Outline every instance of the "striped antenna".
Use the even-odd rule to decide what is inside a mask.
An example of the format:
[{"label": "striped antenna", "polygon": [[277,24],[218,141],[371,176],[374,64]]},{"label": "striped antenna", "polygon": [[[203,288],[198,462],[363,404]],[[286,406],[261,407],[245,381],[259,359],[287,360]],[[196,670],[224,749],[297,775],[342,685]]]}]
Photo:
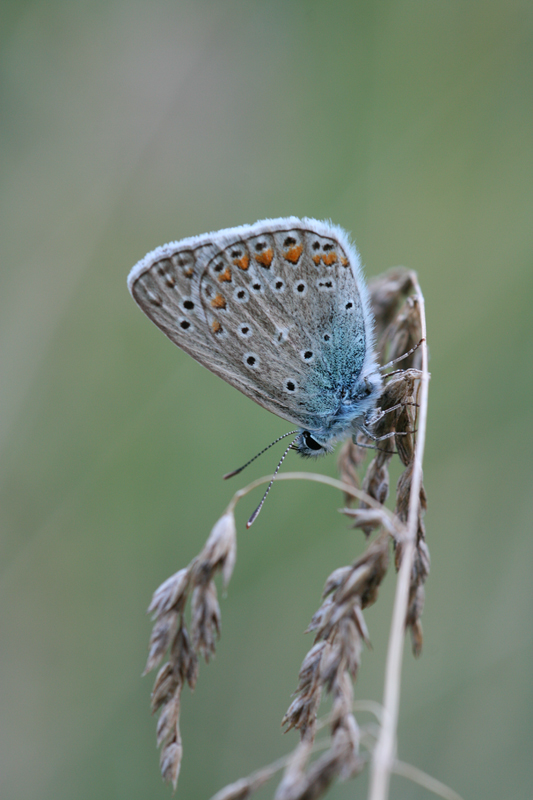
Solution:
[{"label": "striped antenna", "polygon": [[286,449],[278,464],[271,480],[266,490],[260,503],[251,516],[247,523],[246,527],[249,529],[259,514],[267,496],[269,492],[281,466],[285,458],[289,451],[293,446],[299,435],[299,431],[298,434],[295,438]]},{"label": "striped antenna", "polygon": [[286,433],[276,439],[276,440],[266,447],[247,462],[244,465],[237,469],[224,475],[223,478],[225,480],[234,476],[238,474],[265,452],[278,442],[283,439],[298,432],[299,431],[293,431]]}]

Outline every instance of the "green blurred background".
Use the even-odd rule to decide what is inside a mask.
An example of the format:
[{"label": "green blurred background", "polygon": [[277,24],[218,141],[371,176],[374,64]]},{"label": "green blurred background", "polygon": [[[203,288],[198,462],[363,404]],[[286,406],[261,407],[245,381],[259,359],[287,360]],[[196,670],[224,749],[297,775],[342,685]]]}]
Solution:
[{"label": "green blurred background", "polygon": [[[533,791],[532,503],[531,331],[533,224],[533,6],[529,0],[329,2],[167,0],[91,2],[2,2],[0,179],[1,495],[0,795],[3,799],[170,798],[170,789],[161,784],[149,698],[153,676],[141,679],[150,627],[144,611],[156,586],[196,554],[235,488],[274,468],[275,452],[228,485],[220,478],[289,428],[178,351],[136,308],[126,289],[126,273],[147,251],[164,242],[269,216],[302,215],[331,219],[352,231],[370,276],[400,263],[417,270],[426,295],[432,376],[425,480],[429,499],[427,530],[432,559],[424,617],[425,649],[419,661],[406,652],[398,755],[446,782],[467,798],[531,798]],[[293,748],[297,735],[280,736],[280,723],[311,638],[303,635],[329,572],[360,554],[364,541],[337,513],[341,497],[326,487],[288,482],[276,485],[254,529],[243,525],[260,494],[246,498],[239,509],[239,550],[236,570],[222,608],[222,636],[214,663],[202,666],[196,693],[183,699],[184,759],[177,797],[201,798]],[[364,655],[355,697],[380,700],[394,580],[391,573],[367,619],[374,647]],[[331,790],[330,798],[365,797],[365,777]],[[392,798],[424,798],[429,794],[399,778],[393,779]],[[334,457],[310,466],[335,475]],[[303,464],[292,454],[284,468],[301,469]]]}]

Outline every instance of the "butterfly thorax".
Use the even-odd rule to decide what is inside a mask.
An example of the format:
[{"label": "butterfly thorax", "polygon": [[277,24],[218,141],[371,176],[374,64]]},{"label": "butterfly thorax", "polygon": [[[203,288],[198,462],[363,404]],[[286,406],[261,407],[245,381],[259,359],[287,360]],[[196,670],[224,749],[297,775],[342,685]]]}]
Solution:
[{"label": "butterfly thorax", "polygon": [[[335,442],[342,439],[368,425],[375,408],[377,399],[381,390],[382,381],[378,370],[374,367],[369,375],[365,375],[347,388],[340,387],[337,405],[324,415],[323,420],[316,427],[301,430],[294,447],[301,456],[308,457],[316,457],[331,452]],[[323,398],[324,402],[331,401],[333,397]]]}]

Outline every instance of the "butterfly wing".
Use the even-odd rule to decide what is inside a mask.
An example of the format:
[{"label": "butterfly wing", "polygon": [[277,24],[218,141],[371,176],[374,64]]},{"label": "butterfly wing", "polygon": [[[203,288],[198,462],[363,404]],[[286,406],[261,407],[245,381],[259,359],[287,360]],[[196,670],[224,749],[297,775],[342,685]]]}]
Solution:
[{"label": "butterfly wing", "polygon": [[192,357],[268,410],[304,428],[318,429],[335,413],[346,390],[375,367],[371,353],[372,322],[357,253],[343,230],[327,223],[292,217],[211,233],[167,245],[147,255],[131,272],[127,283],[137,304],[168,337]]}]

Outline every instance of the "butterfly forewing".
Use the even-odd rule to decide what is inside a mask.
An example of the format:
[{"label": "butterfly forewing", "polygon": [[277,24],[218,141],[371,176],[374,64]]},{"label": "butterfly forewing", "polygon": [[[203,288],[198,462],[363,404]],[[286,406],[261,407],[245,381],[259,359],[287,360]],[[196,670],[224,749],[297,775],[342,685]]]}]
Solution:
[{"label": "butterfly forewing", "polygon": [[356,379],[363,367],[368,332],[364,301],[359,292],[357,255],[345,237],[339,242],[339,229],[314,221],[288,218],[283,220],[271,220],[202,236],[164,247],[147,256],[130,274],[130,291],[143,310],[168,337],[202,364],[263,406],[291,422],[312,429],[320,426],[328,415],[335,414],[341,393]]}]

